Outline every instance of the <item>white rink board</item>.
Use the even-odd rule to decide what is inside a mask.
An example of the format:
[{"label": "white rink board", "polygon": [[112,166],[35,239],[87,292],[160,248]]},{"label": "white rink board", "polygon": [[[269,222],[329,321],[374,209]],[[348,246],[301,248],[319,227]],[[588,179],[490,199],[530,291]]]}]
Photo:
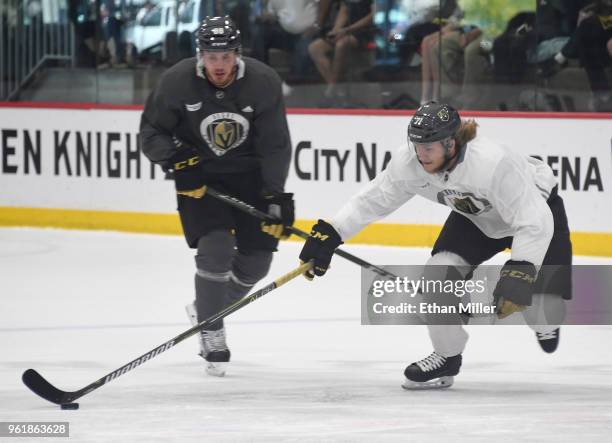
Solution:
[{"label": "white rink board", "polygon": [[[0,108],[1,149],[0,206],[164,213],[175,213],[175,204],[172,183],[165,181],[158,167],[153,179],[147,158],[136,152],[140,110]],[[289,114],[289,121],[294,150],[287,190],[296,193],[298,219],[313,219],[330,216],[368,181],[367,167],[374,173],[382,169],[385,157],[404,142],[408,116],[324,115]],[[611,150],[612,119],[596,119],[477,117],[481,133],[522,153],[544,157],[561,179],[560,192],[565,201],[572,230],[583,232],[611,232],[612,209],[609,203],[612,172]],[[441,224],[449,210],[417,197],[384,221],[402,224]],[[90,160],[77,161],[77,137],[85,147],[90,136]],[[38,153],[40,171],[36,166],[32,152]],[[134,152],[131,161],[127,160],[129,152]]]}]

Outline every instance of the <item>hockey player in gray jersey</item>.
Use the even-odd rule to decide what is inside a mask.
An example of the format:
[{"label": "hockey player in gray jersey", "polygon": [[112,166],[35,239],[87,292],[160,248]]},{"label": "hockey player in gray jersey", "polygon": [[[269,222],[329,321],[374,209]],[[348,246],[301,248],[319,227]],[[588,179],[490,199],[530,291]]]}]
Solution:
[{"label": "hockey player in gray jersey", "polygon": [[[173,173],[177,195],[179,213],[185,237],[190,248],[196,248],[195,303],[187,307],[192,322],[199,322],[220,311],[228,304],[243,296],[268,272],[279,238],[286,237],[283,226],[292,226],[294,219],[294,206],[292,194],[283,192],[291,155],[291,145],[279,76],[270,68],[255,60],[241,56],[240,32],[229,17],[207,17],[197,31],[198,56],[180,62],[166,71],[148,98],[141,118],[140,133],[143,153],[152,161]],[[208,374],[223,376],[230,358],[223,320],[201,332],[201,355],[206,359]],[[280,222],[262,224],[250,216],[242,213],[211,197],[206,196],[206,185],[228,193],[275,216]]]},{"label": "hockey player in gray jersey", "polygon": [[[515,153],[477,134],[477,125],[473,120],[462,121],[457,111],[450,106],[433,102],[421,106],[412,118],[408,128],[408,143],[396,152],[385,170],[356,195],[349,200],[329,222],[318,220],[300,254],[301,261],[314,260],[314,269],[307,277],[325,275],[335,248],[355,235],[367,225],[388,215],[417,194],[436,202],[449,206],[452,210],[433,248],[432,255],[425,267],[425,273],[443,271],[446,276],[451,269],[459,279],[467,278],[474,268],[506,248],[511,248],[511,256],[502,269],[494,293],[499,319],[520,311],[525,316],[533,316],[534,309],[525,310],[527,306],[553,303],[557,312],[564,312],[564,299],[571,298],[571,278],[569,272],[560,273],[546,285],[535,270],[542,265],[570,265],[572,258],[568,224],[562,199],[558,196],[556,180],[551,169],[540,160]],[[459,372],[468,336],[463,327],[462,320],[459,315],[448,324],[427,323],[434,350],[431,355],[405,368],[405,388],[448,387]],[[558,344],[561,319],[554,324],[540,324],[532,318],[525,319],[535,331],[540,345],[545,352],[554,352]]]}]

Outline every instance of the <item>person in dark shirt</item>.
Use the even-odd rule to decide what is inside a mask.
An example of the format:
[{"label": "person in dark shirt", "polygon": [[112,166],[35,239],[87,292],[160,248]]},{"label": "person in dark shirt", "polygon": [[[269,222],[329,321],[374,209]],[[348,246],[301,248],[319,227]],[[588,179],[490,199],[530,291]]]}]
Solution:
[{"label": "person in dark shirt", "polygon": [[338,98],[344,95],[343,91],[338,88],[338,84],[346,68],[351,49],[363,47],[372,37],[372,31],[374,11],[374,5],[372,0],[340,0],[340,7],[332,29],[327,31],[309,45],[308,50],[314,63],[327,85],[324,94],[323,106],[334,104]]},{"label": "person in dark shirt", "polygon": [[[140,133],[143,153],[152,161],[173,174],[177,193],[178,209],[186,240],[190,248],[196,249],[195,303],[186,307],[192,322],[201,322],[243,296],[268,272],[279,238],[288,236],[285,227],[294,224],[293,194],[283,192],[291,156],[291,144],[281,87],[281,80],[273,70],[259,61],[241,56],[241,34],[229,17],[206,17],[197,32],[197,57],[183,60],[166,71],[148,98],[141,118]],[[201,355],[207,362],[207,373],[223,376],[230,356],[225,337],[225,329],[222,320],[201,332]],[[236,210],[206,194],[206,186],[228,193],[276,217],[277,223],[262,223],[250,216]]]}]

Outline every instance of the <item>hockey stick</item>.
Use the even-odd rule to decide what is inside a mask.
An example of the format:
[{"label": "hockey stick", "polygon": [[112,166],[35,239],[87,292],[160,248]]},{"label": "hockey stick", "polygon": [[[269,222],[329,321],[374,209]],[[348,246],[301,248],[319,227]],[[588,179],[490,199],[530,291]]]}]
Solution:
[{"label": "hockey stick", "polygon": [[[274,222],[279,220],[278,219],[266,213],[261,211],[249,204],[229,195],[220,192],[207,186],[205,195],[209,195],[257,218],[262,220]],[[398,277],[398,276],[382,268],[372,264],[339,248],[335,250],[336,254],[364,268],[374,272],[382,276],[393,279]],[[308,238],[310,234],[292,226],[284,227],[290,232],[304,239]]]},{"label": "hockey stick", "polygon": [[88,385],[76,391],[64,391],[55,387],[34,369],[27,369],[22,376],[22,380],[26,386],[39,396],[50,402],[61,405],[71,404],[75,400],[97,389],[164,352],[196,333],[201,329],[229,315],[270,292],[278,288],[311,268],[312,262],[303,264],[278,278],[258,291],[244,297],[224,309],[175,337]]},{"label": "hockey stick", "polygon": [[[229,195],[220,192],[207,186],[204,195],[209,195],[257,218],[261,220],[272,221],[278,222],[278,219],[266,213],[261,211],[249,204]],[[368,270],[388,279],[393,279],[400,278],[399,276],[382,268],[372,264],[341,249],[337,248],[335,251],[336,254]],[[291,226],[285,228],[294,234],[304,239],[308,238],[309,234],[297,228]],[[473,318],[489,317],[493,314],[473,314]]]}]

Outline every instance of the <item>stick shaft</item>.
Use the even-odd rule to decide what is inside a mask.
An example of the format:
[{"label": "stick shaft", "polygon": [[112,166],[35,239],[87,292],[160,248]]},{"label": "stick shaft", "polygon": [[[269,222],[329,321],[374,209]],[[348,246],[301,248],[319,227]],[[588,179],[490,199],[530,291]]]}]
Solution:
[{"label": "stick shaft", "polygon": [[[249,204],[229,195],[220,192],[207,186],[205,195],[209,195],[232,206],[261,220],[270,221],[278,221],[275,217],[261,211]],[[339,248],[335,250],[335,254],[362,267],[388,278],[396,278],[396,275],[386,270],[368,262]],[[291,226],[285,228],[292,233],[304,239],[308,238],[309,234],[297,228]]]}]

